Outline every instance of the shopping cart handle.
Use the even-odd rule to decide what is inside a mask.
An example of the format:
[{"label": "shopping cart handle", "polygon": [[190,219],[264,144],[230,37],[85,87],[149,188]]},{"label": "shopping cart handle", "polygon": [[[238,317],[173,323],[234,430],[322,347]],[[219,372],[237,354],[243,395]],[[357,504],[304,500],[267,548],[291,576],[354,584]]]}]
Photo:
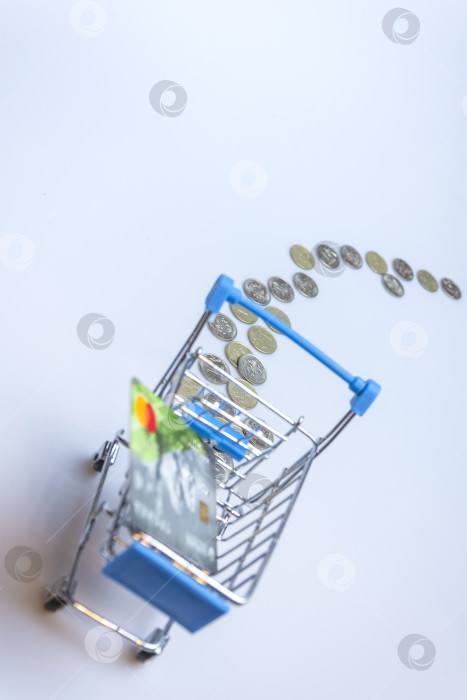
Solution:
[{"label": "shopping cart handle", "polygon": [[351,374],[314,345],[274,315],[242,294],[242,292],[234,286],[234,281],[226,275],[220,275],[206,298],[206,309],[212,313],[218,313],[226,301],[233,304],[239,304],[253,313],[291,339],[347,383],[350,389],[355,395],[350,401],[351,410],[358,415],[363,415],[378,395],[381,389],[380,385],[372,380],[365,380]]}]

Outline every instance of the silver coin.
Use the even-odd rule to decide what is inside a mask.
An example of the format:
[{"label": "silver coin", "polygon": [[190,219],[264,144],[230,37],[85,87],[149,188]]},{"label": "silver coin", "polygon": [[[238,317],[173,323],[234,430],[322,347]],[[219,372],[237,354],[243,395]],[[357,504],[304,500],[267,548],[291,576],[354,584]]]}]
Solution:
[{"label": "silver coin", "polygon": [[316,252],[321,262],[328,268],[335,269],[339,267],[339,258],[335,250],[329,246],[325,244],[320,244],[317,248]]},{"label": "silver coin", "polygon": [[363,263],[362,257],[356,249],[349,245],[344,245],[340,247],[340,254],[345,264],[354,269],[359,269],[362,267]]},{"label": "silver coin", "polygon": [[213,446],[212,448],[215,460],[215,478],[218,483],[226,484],[232,474],[227,467],[234,468],[234,462],[232,458],[226,453]]},{"label": "silver coin", "polygon": [[[257,431],[262,436],[271,442],[274,442],[274,436],[272,432],[262,426],[258,425],[256,422],[249,418],[245,418],[243,422],[251,428]],[[263,450],[271,448],[271,445],[267,443],[262,440],[258,436],[254,436],[248,431],[243,429],[243,433],[250,436],[249,443],[259,449]]]},{"label": "silver coin", "polygon": [[390,274],[386,273],[382,275],[382,281],[383,285],[388,292],[394,296],[398,297],[402,297],[404,294],[404,289],[401,283],[397,278]]},{"label": "silver coin", "polygon": [[273,276],[268,281],[268,286],[270,291],[276,299],[284,303],[290,303],[294,298],[294,293],[293,289],[290,284],[281,278],[276,276]]},{"label": "silver coin", "polygon": [[[214,370],[201,360],[199,360],[198,365],[200,371],[207,380],[214,384],[224,384],[228,382],[227,378],[222,375]],[[222,359],[217,356],[213,354],[206,354],[205,357],[213,363],[219,367],[228,374],[231,374],[227,365]]]},{"label": "silver coin", "polygon": [[237,328],[233,320],[224,314],[219,313],[213,322],[208,322],[208,328],[216,337],[222,340],[229,341],[233,340],[237,334]]},{"label": "silver coin", "polygon": [[447,278],[443,278],[441,281],[441,286],[444,292],[449,296],[454,299],[460,299],[462,295],[461,291],[457,284],[454,283],[451,279]]},{"label": "silver coin", "polygon": [[[207,393],[204,397],[204,400],[216,407],[216,409],[219,409],[232,416],[235,416],[237,412],[230,402],[227,403],[224,401],[228,401],[227,398],[220,398],[211,393]],[[215,411],[214,407],[211,410]]]},{"label": "silver coin", "polygon": [[400,277],[406,281],[411,281],[414,277],[414,273],[412,269],[408,263],[401,259],[394,259],[392,262],[393,269]]},{"label": "silver coin", "polygon": [[304,273],[299,272],[294,274],[293,279],[294,284],[297,290],[304,296],[310,298],[317,296],[319,290],[318,286],[314,280],[310,277]]},{"label": "silver coin", "polygon": [[238,360],[237,367],[240,374],[243,378],[252,384],[257,385],[263,384],[267,378],[267,372],[262,362],[254,355],[249,353],[240,356]]},{"label": "silver coin", "polygon": [[248,278],[243,284],[243,290],[246,296],[255,302],[263,306],[269,304],[271,298],[270,293],[267,287],[261,282],[252,278]]}]

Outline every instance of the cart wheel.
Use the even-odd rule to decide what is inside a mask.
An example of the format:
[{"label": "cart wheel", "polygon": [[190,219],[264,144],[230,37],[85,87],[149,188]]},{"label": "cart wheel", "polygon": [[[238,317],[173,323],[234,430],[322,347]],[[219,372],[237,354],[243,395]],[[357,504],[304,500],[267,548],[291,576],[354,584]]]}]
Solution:
[{"label": "cart wheel", "polygon": [[44,603],[44,608],[49,611],[54,612],[66,606],[66,602],[62,599],[53,595],[48,597]]},{"label": "cart wheel", "polygon": [[136,655],[136,659],[142,663],[157,656],[157,654],[145,651],[146,650],[140,650]]},{"label": "cart wheel", "polygon": [[99,472],[101,472],[103,468],[105,460],[103,459],[95,459],[93,458],[97,455],[94,455],[92,459],[93,467],[94,471]]}]

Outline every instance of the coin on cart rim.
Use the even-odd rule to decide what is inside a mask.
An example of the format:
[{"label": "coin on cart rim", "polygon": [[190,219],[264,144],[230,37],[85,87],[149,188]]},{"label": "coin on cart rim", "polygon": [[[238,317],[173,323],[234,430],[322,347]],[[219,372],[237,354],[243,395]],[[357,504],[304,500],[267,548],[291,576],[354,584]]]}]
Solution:
[{"label": "coin on cart rim", "polygon": [[[217,372],[200,359],[198,363],[200,371],[207,380],[215,384],[225,384],[229,380],[218,372]],[[230,371],[226,363],[219,357],[213,354],[207,353],[205,357],[224,371],[230,375]]]},{"label": "coin on cart rim", "polygon": [[353,247],[349,245],[342,245],[339,251],[342,258],[345,264],[350,267],[354,269],[359,269],[363,266],[363,261],[361,256],[359,252]]},{"label": "coin on cart rim", "polygon": [[[256,430],[265,438],[271,442],[274,442],[274,436],[272,432],[264,427],[259,425],[253,420],[249,418],[245,418],[242,423],[244,423],[254,430]],[[250,436],[249,443],[254,446],[261,450],[270,449],[272,446],[260,439],[260,437],[252,435],[249,431],[243,429],[243,433]]]},{"label": "coin on cart rim", "polygon": [[307,270],[311,270],[314,266],[315,262],[314,258],[312,254],[308,249],[301,245],[295,244],[290,249],[290,255],[294,263],[301,268]]},{"label": "coin on cart rim", "polygon": [[177,393],[184,398],[191,398],[197,395],[203,387],[199,383],[192,379],[188,377],[183,377],[179,387]]},{"label": "coin on cart rim", "polygon": [[414,273],[410,265],[405,261],[401,259],[397,258],[392,261],[392,265],[394,270],[400,277],[406,281],[411,281],[414,277]]},{"label": "coin on cart rim", "polygon": [[[253,408],[257,405],[258,401],[248,394],[239,387],[231,382],[227,383],[227,392],[232,401],[240,407],[244,408],[248,410]],[[241,379],[237,380],[244,385],[249,389],[255,393],[256,393],[254,387],[245,380]]]},{"label": "coin on cart rim", "polygon": [[267,372],[261,360],[251,353],[247,353],[240,356],[237,367],[240,374],[244,379],[255,385],[261,385],[267,380]]},{"label": "coin on cart rim", "polygon": [[271,298],[270,293],[268,289],[263,283],[258,280],[252,278],[248,278],[243,284],[243,290],[248,297],[255,302],[263,306],[265,306],[269,303]]},{"label": "coin on cart rim", "polygon": [[327,267],[331,269],[337,269],[340,263],[339,258],[335,250],[331,247],[325,244],[319,244],[316,250],[318,257],[323,264]]},{"label": "coin on cart rim", "polygon": [[461,291],[457,284],[452,281],[451,279],[447,278],[441,278],[441,286],[444,292],[450,297],[454,299],[460,299],[462,295]]},{"label": "coin on cart rim", "polygon": [[296,272],[293,277],[293,281],[296,288],[299,293],[306,297],[311,298],[316,297],[319,291],[317,283],[310,277],[304,273]]},{"label": "coin on cart rim", "polygon": [[235,323],[227,316],[219,312],[212,323],[208,321],[207,325],[210,331],[220,340],[229,341],[233,340],[237,334],[237,329]]},{"label": "coin on cart rim", "polygon": [[382,282],[385,289],[392,295],[398,297],[402,297],[404,294],[404,289],[400,281],[394,276],[388,273],[382,274]]},{"label": "coin on cart rim", "polygon": [[420,283],[425,290],[432,292],[436,292],[439,287],[438,283],[434,276],[429,272],[425,270],[419,270],[417,273],[417,278]]},{"label": "coin on cart rim", "polygon": [[244,323],[249,324],[255,323],[258,319],[258,316],[250,311],[239,304],[230,304],[230,309],[233,315],[239,320]]},{"label": "coin on cart rim", "polygon": [[275,298],[284,303],[290,303],[294,298],[294,293],[293,289],[289,283],[283,279],[277,276],[272,276],[268,281],[268,286],[271,293]]},{"label": "coin on cart rim", "polygon": [[371,270],[378,274],[384,274],[387,272],[388,268],[386,261],[377,253],[373,251],[368,251],[365,256],[366,261]]},{"label": "coin on cart rim", "polygon": [[235,408],[231,404],[227,397],[223,397],[221,398],[211,393],[206,393],[203,399],[216,407],[209,410],[215,411],[219,409],[232,416],[235,416],[237,412]]},{"label": "coin on cart rim", "polygon": [[253,326],[248,329],[248,338],[255,349],[264,354],[271,354],[275,352],[277,348],[277,342],[272,334],[267,329],[260,326]]},{"label": "coin on cart rim", "polygon": [[[268,311],[286,324],[291,328],[291,322],[287,315],[281,310],[275,307],[266,307],[267,312]],[[279,334],[283,333],[268,323],[267,322],[267,326],[273,331]]]},{"label": "coin on cart rim", "polygon": [[232,341],[225,346],[225,353],[228,360],[234,367],[237,367],[238,360],[241,355],[252,352],[250,348],[242,343],[236,341]]}]

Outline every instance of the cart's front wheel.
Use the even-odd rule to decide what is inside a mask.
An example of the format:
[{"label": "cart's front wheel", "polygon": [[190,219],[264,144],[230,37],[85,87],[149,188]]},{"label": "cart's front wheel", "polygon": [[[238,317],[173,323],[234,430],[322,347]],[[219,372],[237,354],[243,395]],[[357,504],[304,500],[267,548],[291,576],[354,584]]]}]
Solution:
[{"label": "cart's front wheel", "polygon": [[136,658],[137,660],[143,663],[144,662],[157,656],[157,654],[143,650],[141,650],[137,653]]},{"label": "cart's front wheel", "polygon": [[66,601],[54,595],[49,595],[46,599],[44,603],[44,608],[48,611],[54,612],[66,606]]}]

